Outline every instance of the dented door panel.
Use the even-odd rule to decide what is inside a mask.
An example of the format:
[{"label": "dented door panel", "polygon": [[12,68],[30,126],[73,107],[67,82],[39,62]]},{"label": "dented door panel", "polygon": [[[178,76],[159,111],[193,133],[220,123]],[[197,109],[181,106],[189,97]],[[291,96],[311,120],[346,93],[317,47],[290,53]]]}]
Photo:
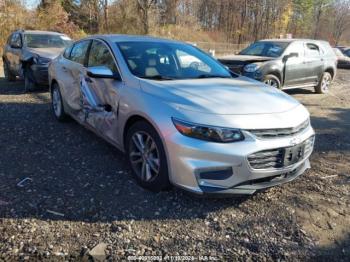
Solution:
[{"label": "dented door panel", "polygon": [[119,97],[119,90],[122,86],[122,82],[111,79],[106,79],[92,78],[85,76],[81,82],[81,105],[83,109],[80,115],[80,119],[86,124],[93,128],[97,132],[101,135],[106,137],[116,142],[117,142],[116,138],[117,120]]}]

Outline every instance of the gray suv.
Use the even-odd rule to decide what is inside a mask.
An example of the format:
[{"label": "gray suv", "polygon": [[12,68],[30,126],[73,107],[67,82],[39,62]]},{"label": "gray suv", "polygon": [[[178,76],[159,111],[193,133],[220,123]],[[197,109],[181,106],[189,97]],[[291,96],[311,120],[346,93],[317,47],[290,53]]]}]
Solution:
[{"label": "gray suv", "polygon": [[279,39],[275,40],[263,40],[255,42],[235,56],[226,56],[219,60],[234,72],[263,82],[280,89],[284,89],[310,87],[315,87],[316,93],[327,93],[331,83],[336,73],[337,59],[329,43],[325,41],[302,39]]},{"label": "gray suv", "polygon": [[4,73],[6,79],[10,81],[15,81],[17,76],[25,79],[25,89],[29,91],[34,89],[36,85],[48,85],[48,65],[51,60],[59,55],[61,51],[65,48],[73,41],[66,35],[54,32],[38,31],[29,31],[19,30],[14,32],[9,36],[5,46],[3,55]]}]

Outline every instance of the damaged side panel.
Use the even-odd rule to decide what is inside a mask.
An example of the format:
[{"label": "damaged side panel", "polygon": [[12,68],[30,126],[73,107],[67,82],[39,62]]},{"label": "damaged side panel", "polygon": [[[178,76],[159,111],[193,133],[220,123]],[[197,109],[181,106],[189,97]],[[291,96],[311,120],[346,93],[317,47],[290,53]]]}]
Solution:
[{"label": "damaged side panel", "polygon": [[119,89],[123,83],[110,79],[100,79],[81,76],[80,87],[81,97],[80,102],[81,110],[78,115],[79,120],[91,127],[99,134],[117,143],[117,119],[119,95]]}]

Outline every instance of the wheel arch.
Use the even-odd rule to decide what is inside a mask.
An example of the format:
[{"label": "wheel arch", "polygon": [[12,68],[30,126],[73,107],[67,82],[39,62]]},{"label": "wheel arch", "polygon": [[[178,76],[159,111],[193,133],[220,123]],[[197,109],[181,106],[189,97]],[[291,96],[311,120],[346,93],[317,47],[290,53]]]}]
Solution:
[{"label": "wheel arch", "polygon": [[275,69],[275,70],[268,71],[265,75],[265,76],[269,75],[273,75],[278,78],[282,86],[283,84],[282,73]]},{"label": "wheel arch", "polygon": [[129,117],[126,121],[123,129],[122,142],[122,144],[125,152],[126,146],[126,140],[127,134],[132,125],[140,121],[144,121],[150,124],[157,132],[159,135],[159,131],[154,125],[154,124],[145,117],[139,114],[135,114],[130,116]]},{"label": "wheel arch", "polygon": [[54,84],[58,84],[58,81],[57,80],[53,78],[49,83],[49,90],[50,94],[52,91],[52,87]]},{"label": "wheel arch", "polygon": [[324,72],[327,72],[331,74],[332,79],[334,79],[335,73],[335,72],[334,68],[330,67],[327,67]]}]

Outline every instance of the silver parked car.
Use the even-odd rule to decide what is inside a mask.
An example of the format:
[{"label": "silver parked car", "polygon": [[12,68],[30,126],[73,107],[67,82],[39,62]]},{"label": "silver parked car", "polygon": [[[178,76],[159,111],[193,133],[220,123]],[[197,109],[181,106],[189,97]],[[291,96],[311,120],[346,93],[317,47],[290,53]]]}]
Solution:
[{"label": "silver parked car", "polygon": [[154,191],[166,189],[172,184],[196,193],[235,194],[251,194],[258,190],[293,180],[310,167],[308,159],[313,150],[314,132],[310,124],[309,114],[305,107],[285,93],[256,81],[230,72],[215,59],[189,44],[175,41],[141,36],[101,35],[86,38],[76,42],[49,65],[49,77],[53,110],[57,120],[64,120],[68,115],[126,153],[136,179],[140,185]]}]

